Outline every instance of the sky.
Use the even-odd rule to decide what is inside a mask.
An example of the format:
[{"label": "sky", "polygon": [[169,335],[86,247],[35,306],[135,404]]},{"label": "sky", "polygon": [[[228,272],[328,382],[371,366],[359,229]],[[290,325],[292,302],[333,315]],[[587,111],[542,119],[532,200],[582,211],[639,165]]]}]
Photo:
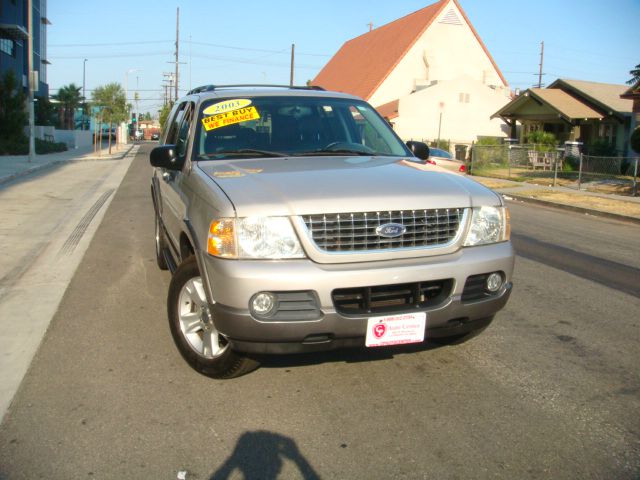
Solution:
[{"label": "sky", "polygon": [[[48,36],[48,81],[51,94],[71,83],[85,86],[87,99],[96,87],[115,81],[126,87],[129,102],[135,106],[134,95],[139,92],[138,111],[156,114],[163,104],[165,73],[175,72],[176,11],[179,7],[179,56],[180,96],[198,85],[250,83],[289,84],[291,45],[295,44],[295,84],[304,84],[315,76],[345,42],[368,31],[370,22],[376,28],[431,4],[432,0],[324,0],[320,2],[303,2],[280,0],[211,1],[179,0],[112,0],[105,2],[90,0],[47,0]],[[549,84],[558,78],[622,84],[630,79],[629,71],[640,63],[640,0],[458,0],[512,89],[523,90],[538,83],[541,41],[544,45],[543,83]]]}]

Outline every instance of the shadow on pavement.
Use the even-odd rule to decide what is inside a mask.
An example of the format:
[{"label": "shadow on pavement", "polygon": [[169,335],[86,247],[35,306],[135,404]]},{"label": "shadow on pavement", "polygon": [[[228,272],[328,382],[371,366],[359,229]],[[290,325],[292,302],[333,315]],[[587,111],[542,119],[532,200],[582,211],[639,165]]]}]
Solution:
[{"label": "shadow on pavement", "polygon": [[238,441],[232,455],[211,475],[210,480],[225,480],[237,477],[237,472],[241,472],[244,479],[249,480],[253,479],[272,480],[279,478],[285,461],[289,461],[294,464],[302,478],[306,480],[319,480],[320,477],[299,450],[295,441],[288,437],[268,431],[250,431],[243,434]]},{"label": "shadow on pavement", "polygon": [[423,343],[379,348],[354,347],[325,351],[276,355],[253,355],[260,363],[260,368],[275,368],[279,369],[283,368],[316,365],[335,362],[354,363],[379,361],[392,359],[398,355],[411,354],[417,352],[430,350],[441,347],[443,345],[427,341]]}]

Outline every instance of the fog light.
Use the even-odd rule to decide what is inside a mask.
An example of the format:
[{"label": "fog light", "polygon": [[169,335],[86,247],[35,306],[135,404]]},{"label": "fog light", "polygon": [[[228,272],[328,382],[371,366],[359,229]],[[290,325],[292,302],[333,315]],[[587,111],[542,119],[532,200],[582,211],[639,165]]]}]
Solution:
[{"label": "fog light", "polygon": [[486,290],[489,292],[494,293],[498,291],[501,287],[503,283],[503,279],[501,273],[492,273],[487,277],[486,284]]},{"label": "fog light", "polygon": [[274,295],[265,291],[254,296],[251,302],[252,311],[256,314],[260,316],[265,316],[271,313],[275,309],[276,305],[276,299]]}]

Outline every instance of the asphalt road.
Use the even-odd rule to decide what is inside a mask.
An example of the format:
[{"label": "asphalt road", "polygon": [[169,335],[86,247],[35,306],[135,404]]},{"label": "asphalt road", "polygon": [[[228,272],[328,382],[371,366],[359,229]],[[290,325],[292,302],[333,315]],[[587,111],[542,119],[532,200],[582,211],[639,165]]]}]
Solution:
[{"label": "asphalt road", "polygon": [[183,362],[170,338],[164,305],[170,275],[157,269],[154,258],[152,206],[149,197],[149,173],[143,147],[117,192],[72,281],[0,430],[0,479],[117,479],[338,478],[343,479],[566,478],[637,479],[640,472],[640,384],[638,343],[640,336],[638,280],[640,276],[640,227],[608,220],[522,204],[511,204],[515,247],[518,252],[514,291],[509,303],[489,329],[469,343],[453,347],[342,352],[271,359],[252,374],[230,381],[217,381],[198,375]]}]

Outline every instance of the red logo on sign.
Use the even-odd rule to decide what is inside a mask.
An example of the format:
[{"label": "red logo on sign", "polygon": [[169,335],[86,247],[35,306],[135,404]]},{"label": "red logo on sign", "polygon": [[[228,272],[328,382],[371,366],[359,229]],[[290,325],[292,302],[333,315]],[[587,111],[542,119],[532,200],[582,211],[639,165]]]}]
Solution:
[{"label": "red logo on sign", "polygon": [[386,325],[381,323],[382,324],[376,324],[373,328],[373,333],[376,338],[380,338],[383,337],[386,331]]}]

